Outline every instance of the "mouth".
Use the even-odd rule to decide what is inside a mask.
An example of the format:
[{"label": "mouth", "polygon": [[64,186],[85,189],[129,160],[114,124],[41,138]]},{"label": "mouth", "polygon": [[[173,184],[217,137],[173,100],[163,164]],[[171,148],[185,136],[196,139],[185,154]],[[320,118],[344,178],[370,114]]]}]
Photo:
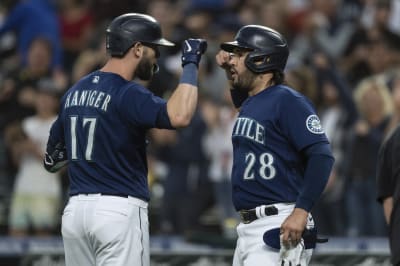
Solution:
[{"label": "mouth", "polygon": [[230,71],[230,75],[233,77],[238,75],[237,74],[235,70],[231,69]]}]

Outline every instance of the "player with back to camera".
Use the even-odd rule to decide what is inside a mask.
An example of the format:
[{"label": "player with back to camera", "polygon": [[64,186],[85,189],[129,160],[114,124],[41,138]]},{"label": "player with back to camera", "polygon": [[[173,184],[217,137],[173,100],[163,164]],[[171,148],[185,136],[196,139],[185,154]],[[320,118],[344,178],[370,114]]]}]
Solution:
[{"label": "player with back to camera", "polygon": [[289,53],[287,43],[281,34],[270,28],[258,25],[248,25],[241,28],[237,33],[234,41],[221,44],[221,49],[216,56],[217,64],[225,70],[231,87],[231,95],[234,104],[240,111],[233,129],[232,138],[234,157],[232,175],[233,203],[242,220],[237,228],[238,238],[233,261],[233,266],[282,265],[308,265],[317,239],[313,220],[310,211],[326,185],[334,161],[327,138],[321,126],[320,121],[312,105],[306,97],[284,84],[284,70]]},{"label": "player with back to camera", "polygon": [[69,194],[70,198],[62,216],[62,232],[65,254],[66,266],[118,266],[137,265],[146,266],[150,265],[148,210],[149,192],[147,180],[146,143],[146,131],[151,128],[173,129],[188,126],[196,108],[198,95],[197,82],[198,67],[201,56],[207,48],[207,42],[201,39],[188,39],[184,41],[182,49],[182,62],[183,70],[179,84],[167,102],[156,96],[133,79],[150,80],[157,70],[156,60],[159,55],[159,46],[173,46],[174,44],[163,38],[159,24],[152,16],[136,13],[128,13],[115,18],[110,24],[106,33],[106,40],[107,49],[111,56],[102,68],[85,76],[69,89],[61,99],[61,109],[57,119],[51,129],[44,161],[45,168],[52,173],[68,163],[68,173],[70,181]]}]

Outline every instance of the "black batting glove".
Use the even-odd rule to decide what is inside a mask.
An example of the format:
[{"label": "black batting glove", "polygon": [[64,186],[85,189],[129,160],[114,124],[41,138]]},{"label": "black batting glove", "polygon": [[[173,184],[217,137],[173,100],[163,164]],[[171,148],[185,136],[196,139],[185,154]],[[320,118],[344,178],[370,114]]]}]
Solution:
[{"label": "black batting glove", "polygon": [[64,166],[66,165],[68,161],[66,148],[64,144],[62,143],[57,143],[54,147],[50,145],[47,146],[47,151],[46,151],[43,163],[46,170],[52,173],[56,172]]},{"label": "black batting glove", "polygon": [[203,39],[188,39],[183,42],[182,51],[182,58],[181,56],[182,63],[182,67],[189,63],[193,63],[197,65],[198,67],[202,54],[206,51],[207,47],[207,41]]}]

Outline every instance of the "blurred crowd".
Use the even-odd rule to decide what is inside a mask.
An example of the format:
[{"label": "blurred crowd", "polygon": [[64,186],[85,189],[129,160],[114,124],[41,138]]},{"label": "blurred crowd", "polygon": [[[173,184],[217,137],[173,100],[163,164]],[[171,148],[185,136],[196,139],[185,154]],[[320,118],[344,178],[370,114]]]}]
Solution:
[{"label": "blurred crowd", "polygon": [[229,238],[234,238],[238,217],[231,204],[230,185],[230,170],[232,166],[231,131],[236,115],[231,103],[224,71],[217,67],[214,58],[221,42],[233,40],[236,32],[243,24],[260,24],[274,28],[286,36],[290,49],[290,55],[285,73],[286,83],[308,96],[317,110],[337,160],[322,197],[313,210],[319,232],[333,236],[385,236],[387,232],[382,209],[376,201],[375,174],[378,150],[382,142],[400,121],[400,0],[135,0],[1,0],[0,5],[0,234],[15,236],[59,234],[61,211],[68,197],[68,177],[65,171],[55,174],[46,173],[41,164],[50,126],[56,117],[60,98],[70,85],[105,62],[106,57],[104,32],[111,19],[123,13],[132,12],[148,13],[160,21],[164,37],[178,44],[172,48],[163,48],[159,59],[160,71],[147,86],[157,95],[167,97],[177,85],[181,68],[180,54],[181,42],[188,37],[208,39],[209,48],[202,63],[199,78],[200,98],[197,112],[190,126],[179,131],[159,130],[148,131],[149,180],[152,196],[150,204],[150,234],[188,235],[192,232],[215,232]]}]

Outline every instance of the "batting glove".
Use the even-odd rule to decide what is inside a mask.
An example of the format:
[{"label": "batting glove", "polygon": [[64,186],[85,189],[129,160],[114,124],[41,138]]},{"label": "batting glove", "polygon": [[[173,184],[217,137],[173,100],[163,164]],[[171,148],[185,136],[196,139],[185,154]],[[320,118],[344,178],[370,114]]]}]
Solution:
[{"label": "batting glove", "polygon": [[47,148],[44,159],[44,166],[46,170],[52,173],[56,172],[60,169],[67,164],[68,160],[67,159],[67,153],[65,145],[62,143],[58,143],[53,147],[52,147],[48,145]]},{"label": "batting glove", "polygon": [[188,39],[183,42],[182,51],[182,58],[181,56],[182,63],[182,67],[189,63],[193,63],[197,65],[198,67],[202,54],[206,51],[207,47],[207,41],[203,39]]},{"label": "batting glove", "polygon": [[302,238],[301,241],[296,245],[294,245],[290,244],[289,246],[285,246],[282,242],[282,234],[280,237],[280,246],[281,246],[278,266],[306,266],[307,264],[306,257],[303,253],[305,250],[304,240]]}]

